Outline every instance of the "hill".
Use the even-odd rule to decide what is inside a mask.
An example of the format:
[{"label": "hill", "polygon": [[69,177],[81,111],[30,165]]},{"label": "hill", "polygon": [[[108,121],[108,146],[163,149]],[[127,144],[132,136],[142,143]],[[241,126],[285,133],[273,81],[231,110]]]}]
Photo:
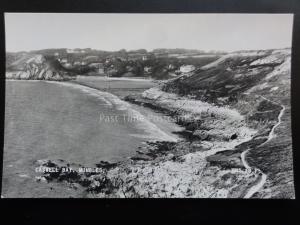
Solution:
[{"label": "hill", "polygon": [[241,160],[239,153],[248,149],[245,159],[249,162],[249,165],[254,167],[266,174],[267,178],[266,182],[263,187],[255,194],[255,197],[290,198],[294,198],[291,126],[290,89],[290,79],[291,49],[280,49],[278,50],[252,51],[243,51],[235,52],[225,55],[217,60],[204,66],[197,70],[189,74],[182,76],[164,84],[161,90],[165,92],[173,93],[179,96],[199,101],[207,102],[219,107],[227,107],[237,110],[245,119],[248,127],[257,131],[256,135],[250,141],[235,147],[233,151],[222,151],[206,158],[212,165],[217,165],[223,167],[233,167],[237,166],[234,162]]},{"label": "hill", "polygon": [[[46,49],[27,52],[6,53],[6,66],[8,71],[11,71],[19,65],[19,71],[23,70],[22,64],[32,57],[42,56],[47,60],[54,61],[57,65],[61,64],[59,71],[66,71],[70,76],[77,75],[89,76],[90,75],[96,76],[127,77],[147,77],[155,79],[167,79],[175,77],[183,73],[181,67],[188,66],[192,66],[198,68],[219,58],[224,53],[206,53],[202,51],[195,50],[175,49],[162,49],[149,52],[143,49],[129,51],[123,50],[112,52],[90,49]],[[13,77],[10,73],[9,77]]]},{"label": "hill", "polygon": [[[87,176],[77,174],[73,177],[67,177],[63,172],[57,175],[43,174],[46,180],[55,180],[78,184],[85,187],[88,195],[100,197],[172,197],[217,198],[295,198],[293,172],[290,105],[290,75],[291,53],[290,49],[278,49],[280,50],[242,51],[226,54],[207,64],[200,66],[190,65],[180,68],[182,73],[170,80],[159,82],[161,85],[145,91],[141,94],[135,94],[125,97],[127,101],[165,113],[177,123],[186,129],[177,133],[183,138],[174,142],[148,142],[136,152],[136,155],[125,161],[112,164],[105,162],[100,162],[101,173]],[[43,162],[42,166],[49,166],[49,162]],[[53,165],[60,165],[55,161]]]},{"label": "hill", "polygon": [[[46,57],[42,55],[32,54],[25,54],[27,53],[19,55],[15,55],[15,57],[6,68],[6,78],[11,79],[39,80],[53,80],[58,81],[71,79],[66,70],[61,65],[57,60],[51,57]],[[9,60],[6,61],[9,63]]]}]

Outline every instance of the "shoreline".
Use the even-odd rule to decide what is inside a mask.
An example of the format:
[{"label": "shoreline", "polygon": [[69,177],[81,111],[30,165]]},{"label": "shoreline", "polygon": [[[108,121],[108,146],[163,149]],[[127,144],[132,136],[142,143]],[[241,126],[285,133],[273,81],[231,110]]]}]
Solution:
[{"label": "shoreline", "polygon": [[[208,141],[203,141],[202,147],[203,149],[203,144],[207,146],[205,151],[201,151],[190,152],[190,146],[186,146],[186,142],[191,141],[186,137],[186,141],[180,141],[184,143],[183,146],[186,150],[175,156],[175,152],[171,150],[171,151],[166,154],[161,155],[160,151],[164,151],[164,148],[168,145],[169,141],[165,141],[153,140],[153,142],[150,141],[147,143],[148,145],[144,151],[137,150],[137,156],[130,157],[130,161],[127,160],[116,163],[118,164],[113,164],[113,166],[109,167],[110,163],[103,162],[104,166],[100,164],[100,166],[104,171],[103,173],[99,173],[103,176],[104,172],[106,179],[118,178],[119,174],[114,174],[113,176],[107,175],[110,170],[114,170],[116,167],[119,171],[120,168],[124,169],[128,169],[132,165],[138,165],[138,168],[141,164],[146,163],[143,167],[152,168],[152,171],[157,165],[155,163],[166,164],[174,162],[176,163],[188,159],[194,164],[191,168],[196,166],[200,163],[205,164],[200,172],[201,174],[205,170],[209,170],[211,166],[206,165],[208,162],[207,157],[214,156],[219,152],[226,152],[234,149],[241,144],[249,142],[253,140],[253,135],[249,137],[243,139],[239,141],[235,140],[231,144],[224,147],[224,142],[220,143],[216,145],[217,142],[210,147],[208,147],[211,143]],[[227,167],[227,172],[230,173],[230,172],[239,174],[239,175],[243,174],[244,178],[248,176],[253,176],[256,178],[249,181],[255,184],[249,188],[246,194],[243,193],[247,190],[245,188],[241,188],[240,192],[244,194],[240,194],[245,198],[248,198],[253,196],[258,190],[257,188],[261,188],[266,180],[265,173],[258,177],[258,170],[254,170],[254,173],[249,165],[247,169],[245,162],[245,158],[246,150],[240,153],[241,161],[245,168],[237,167],[235,165],[229,166],[229,171]],[[151,109],[159,110],[163,108],[157,103],[157,99],[148,99],[143,96],[143,99],[135,99],[134,102],[132,97],[125,99],[133,104],[140,104]],[[104,92],[97,89],[86,86],[80,84],[76,84],[69,82],[45,81],[51,83],[58,83],[62,85],[72,86],[73,87],[82,89],[87,90],[83,92],[95,91],[94,90],[103,94]],[[113,96],[111,103],[116,105],[120,105],[120,101],[124,102],[120,98],[108,92],[105,95],[105,97],[109,98]],[[84,174],[81,178],[77,177],[78,180],[84,179],[92,179],[91,183],[97,180],[98,175],[95,174],[90,177],[86,177]],[[96,187],[87,187],[92,192],[98,192],[97,195],[103,196],[102,191],[97,190],[100,187],[93,185]],[[222,193],[213,197],[228,197],[228,193],[223,194],[224,190],[220,189]],[[48,177],[50,182],[53,180],[51,173],[45,173],[46,177]],[[175,197],[187,197],[190,195],[175,195]],[[138,176],[144,175],[142,171],[137,172]],[[206,103],[203,105],[209,109],[215,106],[207,106]],[[211,192],[217,191],[217,188],[211,188]],[[152,107],[149,107],[149,100],[152,101]],[[149,157],[149,154],[156,155],[154,158]],[[47,167],[48,161],[45,165],[45,161],[44,164],[39,165]],[[188,127],[184,123],[185,130],[186,132]],[[201,193],[198,193],[195,197],[201,196]],[[110,196],[111,193],[104,195],[106,197]],[[179,143],[174,142],[174,145],[177,145]],[[150,161],[150,165],[146,165],[147,163]],[[61,166],[61,168],[66,166],[68,163],[65,165]],[[71,184],[70,183],[68,179],[67,178],[67,183]],[[115,101],[115,98],[118,98],[118,101]],[[220,169],[221,173],[225,171]],[[165,93],[166,95],[170,95],[169,93]],[[151,144],[153,148],[151,152]],[[70,182],[74,184],[74,180]],[[202,144],[198,143],[199,147]],[[119,189],[120,187],[115,188],[113,189]],[[159,106],[156,109],[155,106]],[[229,115],[227,112],[225,115]],[[234,118],[238,118],[236,115]],[[154,162],[155,162],[154,165],[151,165]],[[258,183],[257,180],[261,180]],[[126,107],[128,108],[127,102]],[[55,162],[51,162],[52,163],[56,164]],[[274,125],[274,126],[276,129],[276,125]],[[162,145],[158,148],[156,147]],[[167,168],[170,169],[170,166]],[[228,108],[225,109],[228,110]],[[172,112],[172,110],[169,111]],[[165,113],[165,111],[162,112]],[[124,193],[124,196],[126,197]],[[140,197],[140,195],[137,196]],[[196,164],[195,162],[196,159]],[[188,166],[190,165],[185,165]],[[249,170],[250,167],[250,172]]]},{"label": "shoreline", "polygon": [[75,83],[67,82],[54,82],[57,84],[70,87],[79,89],[85,93],[92,94],[96,94],[103,98],[105,102],[109,104],[111,107],[115,107],[118,110],[123,110],[129,113],[133,118],[135,117],[140,118],[143,124],[141,124],[137,126],[139,129],[143,129],[153,140],[176,142],[178,139],[173,136],[171,136],[158,128],[157,126],[146,118],[138,111],[132,108],[130,104],[129,103],[122,100],[117,96],[111,93],[106,91],[102,91],[85,85]]},{"label": "shoreline", "polygon": [[[178,171],[179,173],[183,168],[191,168],[187,169],[188,175],[190,169],[194,174],[195,167],[200,167],[197,173],[198,175],[206,171],[211,172],[211,166],[208,166],[206,158],[209,156],[214,155],[218,152],[229,151],[228,148],[232,149],[241,144],[252,140],[251,134],[249,137],[230,141],[224,145],[225,141],[216,141],[211,143],[208,141],[202,141],[202,144],[198,143],[197,150],[191,153],[187,140],[178,143],[174,143],[175,147],[173,146],[169,149],[164,149],[169,142],[161,142],[147,143],[154,148],[154,149],[149,148],[143,151],[137,151],[137,157],[131,157],[131,160],[118,163],[118,165],[109,169],[104,169],[102,176],[104,176],[106,180],[114,180],[125,179],[126,181],[125,175],[131,177],[131,173],[126,173],[126,170],[134,168],[138,177],[142,177],[138,183],[140,184],[149,182],[146,170],[161,170],[156,176],[160,176],[161,174],[168,175],[170,168],[169,164],[173,164],[172,167],[176,164],[175,168],[179,166]],[[219,178],[215,177],[214,179],[210,179],[207,184],[201,185],[201,181],[198,177],[197,179],[189,182],[186,181],[182,184],[188,183],[188,186],[197,186],[195,182],[200,184],[200,189],[205,189],[209,188],[212,190],[201,193],[198,188],[194,194],[194,197],[208,197],[213,193],[217,197],[228,197],[228,192],[222,188],[213,187],[214,180]],[[232,167],[224,174],[221,174],[225,172],[217,169],[218,176],[226,175],[226,173],[232,174],[237,176],[242,186],[246,183],[252,183],[256,181],[258,177],[254,174],[246,171],[242,168],[236,168]],[[89,186],[88,189],[99,197],[107,197],[111,196],[120,197],[126,197],[120,193],[120,185],[116,185],[112,189],[111,193],[102,193],[103,187],[99,191],[99,186],[95,185],[93,187]],[[128,193],[126,194],[132,196],[145,197],[143,193],[149,191],[149,190],[142,188],[138,188],[138,194]],[[171,195],[168,197],[187,197],[191,194],[175,193],[171,193],[175,191],[166,192]],[[181,181],[181,182],[176,185],[182,186],[181,183],[183,178],[181,175],[188,179],[189,175],[186,176],[184,171],[179,177],[173,177],[173,180]],[[88,179],[92,182],[96,181],[100,175],[95,174],[90,177],[80,178],[81,179]],[[180,145],[186,149],[179,154],[175,157],[175,153]],[[243,193],[245,189],[240,187],[239,194]],[[245,181],[245,177],[249,177],[253,177],[249,181]],[[160,155],[163,149],[168,153]],[[157,155],[153,158],[149,157],[150,154]],[[156,147],[161,144],[162,148],[158,148]],[[183,164],[181,161],[188,161]],[[136,180],[133,177],[131,181]],[[163,181],[163,185],[167,185]],[[162,197],[158,193],[158,197]],[[51,176],[48,173],[47,176]]]},{"label": "shoreline", "polygon": [[[93,197],[122,198],[142,197],[213,198],[279,198],[290,199],[295,198],[294,167],[291,128],[290,84],[291,80],[291,48],[262,50],[238,51],[221,55],[212,61],[194,65],[195,69],[190,73],[175,62],[159,65],[159,71],[154,64],[147,68],[134,68],[135,63],[129,67],[122,65],[108,65],[109,74],[119,74],[122,69],[131,73],[123,73],[124,77],[84,76],[85,70],[70,74],[42,55],[25,55],[19,60],[12,59],[12,69],[21,69],[18,73],[6,71],[7,78],[24,79],[42,79],[79,89],[80,91],[53,85],[54,90],[52,96],[47,90],[50,86],[45,83],[25,84],[37,88],[28,88],[31,92],[19,95],[15,102],[21,101],[27,109],[22,111],[18,104],[13,105],[12,114],[23,115],[27,129],[11,129],[10,133],[26,137],[13,144],[14,138],[9,138],[12,147],[10,154],[19,153],[18,148],[39,150],[25,157],[34,157],[38,161],[31,161],[32,166],[41,166],[49,169],[37,177],[35,173],[30,179],[39,192],[44,186],[50,191],[52,185],[58,185],[63,191],[59,194],[68,196],[68,190],[72,190],[85,198]],[[130,121],[119,120],[117,124],[97,124],[99,115],[116,115],[145,118],[133,125]],[[143,74],[142,69],[154,78],[173,78],[165,80],[152,80],[139,77],[130,77],[136,69],[140,69],[137,74]],[[94,166],[98,169],[84,172],[65,172],[71,166],[76,168],[80,166]],[[173,119],[165,123],[160,123],[149,118],[147,112]],[[101,151],[111,154],[116,151],[119,160],[114,161],[110,158],[101,158]],[[48,138],[48,133],[55,134],[53,140],[44,142],[42,138]],[[22,84],[11,84],[7,82],[7,86],[22,89]],[[45,150],[50,151],[48,155],[39,154],[44,145]],[[32,108],[29,96],[37,96]],[[42,191],[44,195],[54,196],[55,192]],[[74,121],[69,114],[60,112],[67,111],[77,116]],[[24,178],[26,174],[21,171],[15,176]],[[39,138],[35,138],[30,132],[35,130],[44,132],[34,132]],[[46,123],[31,123],[36,118]],[[59,121],[58,124],[52,123],[53,119]],[[84,159],[92,156],[90,162]],[[52,112],[50,120],[46,116]],[[129,156],[123,153],[130,150]],[[21,143],[28,140],[28,145]],[[183,128],[175,130],[175,126]],[[175,76],[173,69],[178,71]],[[30,80],[36,82],[45,80]],[[76,100],[82,101],[76,105]],[[67,80],[63,81],[64,75]],[[31,126],[37,124],[41,126]]]},{"label": "shoreline", "polygon": [[139,122],[144,123],[138,125],[138,129],[142,129],[144,132],[148,133],[147,138],[150,136],[152,140],[176,142],[176,141],[180,140],[173,135],[168,134],[157,127],[157,125],[150,121],[143,115],[138,111],[132,107],[128,102],[122,100],[118,96],[104,90],[100,90],[89,86],[78,83],[67,81],[59,81],[37,80],[15,80],[9,79],[9,81],[20,81],[25,82],[23,81],[36,82],[44,82],[49,83],[56,84],[77,89],[81,91],[90,95],[98,97],[106,103],[110,107],[114,107],[118,110],[125,111],[133,118],[139,118]]},{"label": "shoreline", "polygon": [[127,77],[116,77],[100,76],[89,76],[77,75],[78,78],[95,79],[111,80],[114,81],[114,80],[121,81],[138,81],[136,82],[141,81],[157,81],[155,80],[154,79],[145,77],[146,78],[140,77],[135,77],[131,78]]}]

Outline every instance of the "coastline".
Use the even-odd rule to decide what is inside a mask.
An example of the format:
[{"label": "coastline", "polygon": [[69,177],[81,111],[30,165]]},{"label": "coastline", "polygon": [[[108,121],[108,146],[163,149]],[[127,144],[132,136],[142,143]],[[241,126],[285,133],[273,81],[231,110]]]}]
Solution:
[{"label": "coastline", "polygon": [[[243,143],[250,141],[255,133],[255,131],[245,130],[242,127],[241,132],[245,132],[243,137],[239,137],[234,140],[223,140],[218,137],[219,133],[215,134],[217,140],[213,141],[194,141],[191,143],[184,141],[168,146],[169,142],[162,141],[150,142],[147,148],[137,152],[137,156],[123,162],[118,163],[109,169],[103,168],[103,172],[99,174],[95,174],[88,177],[83,176],[76,180],[80,183],[83,179],[91,181],[87,188],[88,192],[98,197],[161,197],[165,196],[172,197],[219,197],[223,198],[228,197],[240,197],[244,195],[246,187],[250,184],[255,182],[259,178],[257,174],[252,171],[250,172],[241,167],[233,166],[226,170],[219,169],[218,166],[210,166],[206,158],[220,152],[233,150],[237,146]],[[102,179],[110,181],[110,185],[114,183],[113,187],[110,186],[111,191],[103,193],[103,190],[107,189],[106,186],[96,181],[100,179],[99,175]],[[116,184],[116,181],[134,183],[127,186]],[[127,195],[124,196],[125,191],[120,191],[124,189],[133,189],[134,191],[126,191]],[[234,190],[236,196],[231,196],[229,189]],[[203,179],[203,174],[209,174],[210,178]],[[155,187],[157,188],[155,194],[150,191]],[[235,125],[241,122],[244,118],[240,117],[233,117],[241,119]],[[222,119],[226,118],[227,113],[221,115]],[[46,177],[51,177],[51,174],[46,173]],[[223,181],[224,177],[229,177],[225,182]],[[238,186],[232,183],[234,179]],[[179,188],[182,191],[175,191]],[[235,122],[230,119],[230,123]],[[222,184],[217,184],[219,180]],[[206,103],[205,106],[210,107]],[[167,145],[169,149],[165,149]],[[48,163],[40,165],[44,166]],[[71,183],[77,182],[73,180]],[[106,95],[111,97],[113,95]]]},{"label": "coastline", "polygon": [[138,128],[142,129],[146,132],[148,133],[148,137],[150,136],[152,140],[166,141],[175,142],[179,139],[174,136],[172,136],[166,133],[160,129],[153,123],[146,118],[138,111],[134,109],[133,108],[129,103],[122,100],[118,97],[115,95],[108,92],[102,91],[79,84],[72,83],[68,82],[56,82],[50,81],[51,83],[55,83],[61,85],[79,89],[83,92],[91,95],[95,95],[105,101],[110,107],[114,107],[118,110],[122,110],[126,111],[129,115],[130,117],[134,118],[138,118],[140,122],[142,123],[138,124]]},{"label": "coastline", "polygon": [[[177,123],[185,128],[184,132],[179,132],[184,140],[172,140],[168,137],[159,135],[151,141],[145,142],[146,146],[136,151],[136,155],[118,163],[100,162],[97,166],[101,171],[97,173],[87,173],[74,176],[63,173],[61,169],[66,167],[73,162],[41,160],[36,161],[38,166],[60,168],[58,173],[53,174],[46,172],[40,177],[35,177],[38,182],[61,182],[70,187],[83,188],[86,197],[164,197],[221,198],[249,198],[259,191],[267,180],[267,176],[258,169],[249,166],[245,158],[246,151],[241,146],[259,146],[268,141],[255,135],[255,130],[241,126],[245,119],[238,112],[227,107],[218,107],[208,103],[180,97],[164,92],[160,92],[155,88],[145,91],[139,95],[127,96],[122,100],[114,94],[71,82],[45,81],[80,89],[85,93],[95,95],[105,99],[107,104],[120,110],[132,110],[132,104],[140,105],[151,110],[158,111],[169,116],[182,118]],[[209,127],[209,133],[191,131],[191,121],[207,131],[207,125],[215,126],[215,130]],[[240,129],[238,135],[232,141],[230,131]],[[273,126],[269,134],[276,128],[278,123]],[[198,121],[207,119],[206,124]],[[153,126],[149,126],[154,131],[158,129]],[[136,113],[135,109],[130,113]],[[224,132],[230,135],[224,136]]]}]

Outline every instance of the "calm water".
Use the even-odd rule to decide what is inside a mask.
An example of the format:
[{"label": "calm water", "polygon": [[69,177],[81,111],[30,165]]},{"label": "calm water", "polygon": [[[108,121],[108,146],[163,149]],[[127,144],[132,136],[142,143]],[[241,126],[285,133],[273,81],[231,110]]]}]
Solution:
[{"label": "calm water", "polygon": [[7,81],[6,91],[5,128],[2,196],[7,197],[65,197],[78,195],[72,190],[51,184],[51,192],[48,184],[37,183],[34,179],[37,175],[34,170],[36,160],[43,159],[61,159],[71,162],[79,163],[86,166],[93,166],[101,160],[117,161],[133,155],[142,142],[151,138],[146,128],[153,128],[152,124],[146,123],[144,129],[142,122],[130,122],[120,119],[116,122],[99,122],[100,115],[113,115],[118,118],[123,118],[124,114],[128,114],[128,107],[122,107],[108,101],[108,95],[105,99],[99,94],[78,88],[53,82],[33,81]]}]

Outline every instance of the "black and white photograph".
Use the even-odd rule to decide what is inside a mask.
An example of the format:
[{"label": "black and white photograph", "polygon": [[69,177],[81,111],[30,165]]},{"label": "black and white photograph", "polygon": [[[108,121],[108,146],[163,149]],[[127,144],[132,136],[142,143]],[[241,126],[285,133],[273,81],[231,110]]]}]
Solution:
[{"label": "black and white photograph", "polygon": [[4,142],[1,198],[148,198],[295,199],[291,121],[291,73],[293,14],[179,13],[14,13],[4,13],[5,27],[5,48],[6,53]]}]

